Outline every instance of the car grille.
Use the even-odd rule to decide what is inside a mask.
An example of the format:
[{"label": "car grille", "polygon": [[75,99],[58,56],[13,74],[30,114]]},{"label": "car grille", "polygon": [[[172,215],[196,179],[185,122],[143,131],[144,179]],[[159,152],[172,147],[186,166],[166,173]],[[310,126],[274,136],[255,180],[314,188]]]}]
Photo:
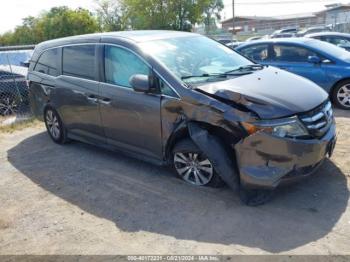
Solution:
[{"label": "car grille", "polygon": [[313,110],[305,114],[300,115],[299,117],[306,127],[311,135],[315,137],[321,137],[328,131],[334,120],[333,112],[331,102],[327,101],[320,106]]}]

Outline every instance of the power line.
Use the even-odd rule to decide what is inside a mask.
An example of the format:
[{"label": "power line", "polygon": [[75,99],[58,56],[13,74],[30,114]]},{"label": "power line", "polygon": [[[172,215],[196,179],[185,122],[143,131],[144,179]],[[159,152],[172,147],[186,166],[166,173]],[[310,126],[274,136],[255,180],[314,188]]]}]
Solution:
[{"label": "power line", "polygon": [[[334,3],[334,0],[287,0],[285,1],[264,1],[246,2],[235,2],[235,5],[275,5],[292,4],[300,4],[319,3],[330,3],[330,2]],[[230,6],[232,5],[228,3],[224,5],[226,6]]]}]

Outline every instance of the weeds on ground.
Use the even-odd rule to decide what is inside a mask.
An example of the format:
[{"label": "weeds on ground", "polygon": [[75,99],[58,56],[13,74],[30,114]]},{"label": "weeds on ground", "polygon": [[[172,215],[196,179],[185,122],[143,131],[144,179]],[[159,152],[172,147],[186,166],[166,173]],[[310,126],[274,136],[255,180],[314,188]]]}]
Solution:
[{"label": "weeds on ground", "polygon": [[19,121],[11,124],[9,125],[0,126],[0,133],[12,133],[15,131],[23,130],[24,129],[30,127],[38,126],[43,123],[33,117],[28,119]]}]

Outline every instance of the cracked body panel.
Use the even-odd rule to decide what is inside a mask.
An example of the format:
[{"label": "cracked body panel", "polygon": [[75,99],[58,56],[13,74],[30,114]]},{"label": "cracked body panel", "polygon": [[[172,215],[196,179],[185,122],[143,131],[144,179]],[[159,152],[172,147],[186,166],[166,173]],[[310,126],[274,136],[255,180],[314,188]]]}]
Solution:
[{"label": "cracked body panel", "polygon": [[312,174],[332,150],[336,140],[335,126],[333,125],[326,135],[321,139],[304,140],[286,139],[277,138],[267,134],[260,132],[248,137],[235,145],[238,166],[240,171],[241,183],[248,187],[262,187],[272,189],[276,187],[284,181],[300,178]]}]

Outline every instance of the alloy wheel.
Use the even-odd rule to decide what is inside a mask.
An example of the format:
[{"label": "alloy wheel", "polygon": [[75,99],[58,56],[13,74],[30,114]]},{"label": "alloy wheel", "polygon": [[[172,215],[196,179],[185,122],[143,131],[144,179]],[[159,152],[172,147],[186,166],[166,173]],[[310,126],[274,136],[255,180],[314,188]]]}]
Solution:
[{"label": "alloy wheel", "polygon": [[56,140],[58,140],[60,137],[61,133],[60,126],[57,115],[51,110],[49,108],[46,113],[46,123],[49,131],[52,137]]},{"label": "alloy wheel", "polygon": [[16,114],[18,110],[18,106],[15,100],[14,100],[9,97],[5,97],[0,99],[0,114],[4,116],[7,116]]},{"label": "alloy wheel", "polygon": [[346,84],[348,85],[345,85],[340,88],[339,89],[337,95],[338,102],[343,106],[349,108],[350,108],[350,84]]},{"label": "alloy wheel", "polygon": [[177,171],[181,178],[187,182],[197,186],[203,186],[209,183],[213,177],[214,171],[213,167],[209,159],[197,153],[184,153],[178,152],[180,153],[175,153],[174,158],[174,164]]}]

